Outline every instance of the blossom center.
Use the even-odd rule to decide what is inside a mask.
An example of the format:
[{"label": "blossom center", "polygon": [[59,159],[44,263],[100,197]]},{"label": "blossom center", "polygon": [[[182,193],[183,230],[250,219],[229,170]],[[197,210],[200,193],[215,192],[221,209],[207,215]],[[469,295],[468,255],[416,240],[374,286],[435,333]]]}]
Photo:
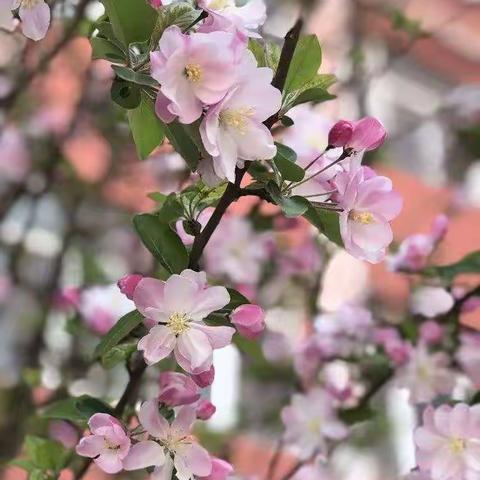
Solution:
[{"label": "blossom center", "polygon": [[31,9],[41,2],[39,1],[41,0],[21,0],[21,6],[26,9]]},{"label": "blossom center", "polygon": [[110,442],[107,438],[104,438],[104,441],[106,449],[110,450],[115,451],[119,450],[121,448],[119,444],[114,444]]},{"label": "blossom center", "polygon": [[189,319],[187,315],[183,313],[173,313],[169,318],[167,323],[168,328],[176,335],[180,335],[186,331],[190,328],[188,324],[189,323]]},{"label": "blossom center", "polygon": [[202,71],[200,65],[196,64],[187,64],[185,68],[184,73],[188,80],[194,83],[195,83],[199,82],[202,78]]},{"label": "blossom center", "polygon": [[368,225],[374,223],[375,221],[373,214],[369,212],[361,212],[353,210],[349,213],[349,218],[354,221],[362,224],[363,225]]},{"label": "blossom center", "polygon": [[308,423],[308,431],[314,434],[319,434],[321,431],[321,420],[318,418],[312,418]]},{"label": "blossom center", "polygon": [[450,441],[450,448],[453,454],[461,454],[464,450],[466,445],[465,444],[465,440],[458,438],[452,438]]},{"label": "blossom center", "polygon": [[228,7],[228,6],[232,6],[232,4],[231,0],[214,0],[210,3],[209,7],[210,9],[215,10],[222,10]]},{"label": "blossom center", "polygon": [[253,107],[243,107],[245,108],[231,109],[226,109],[220,113],[220,121],[222,124],[232,128],[238,131],[241,135],[245,135],[248,129],[249,122],[250,118],[254,115],[255,111]]}]

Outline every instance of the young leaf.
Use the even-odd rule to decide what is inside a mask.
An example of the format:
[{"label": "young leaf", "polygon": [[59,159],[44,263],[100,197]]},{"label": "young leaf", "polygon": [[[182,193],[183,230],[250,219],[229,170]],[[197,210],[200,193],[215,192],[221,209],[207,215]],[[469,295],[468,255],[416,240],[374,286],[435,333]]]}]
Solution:
[{"label": "young leaf", "polygon": [[162,126],[155,113],[152,101],[144,95],[142,95],[140,105],[135,109],[128,111],[128,117],[130,126],[135,143],[138,155],[142,160],[148,157],[153,150],[162,143],[165,135]]},{"label": "young leaf", "polygon": [[148,75],[141,73],[136,72],[129,68],[122,66],[117,65],[113,65],[112,68],[118,77],[127,81],[133,83],[144,86],[158,87],[158,83],[154,79]]},{"label": "young leaf", "polygon": [[126,60],[124,52],[115,45],[108,40],[103,38],[95,37],[90,40],[92,48],[92,59],[105,59],[112,62],[120,63],[124,63]]},{"label": "young leaf", "polygon": [[77,399],[76,403],[76,407],[83,416],[88,419],[93,415],[97,413],[102,413],[113,414],[113,411],[111,407],[102,401],[93,397],[87,395],[83,395]]},{"label": "young leaf", "polygon": [[177,220],[184,215],[184,209],[181,203],[177,198],[176,194],[173,193],[166,197],[163,203],[161,208],[158,213],[158,216],[161,222],[169,224]]},{"label": "young leaf", "polygon": [[118,321],[102,339],[95,349],[93,356],[96,358],[100,358],[121,342],[125,338],[139,325],[143,322],[143,317],[136,309],[120,318]]},{"label": "young leaf", "polygon": [[156,22],[151,39],[151,43],[152,47],[157,45],[164,31],[171,25],[177,25],[183,30],[194,22],[200,15],[201,11],[195,9],[190,5],[184,2],[180,3],[173,3],[169,5],[166,5],[160,9],[157,22]]},{"label": "young leaf", "polygon": [[106,404],[88,395],[83,395],[79,397],[72,397],[55,402],[47,406],[41,413],[41,418],[64,420],[84,425],[93,413],[111,413],[111,408]]},{"label": "young leaf", "polygon": [[158,17],[157,11],[150,6],[146,0],[102,0],[107,15],[112,25],[113,31],[116,37],[126,46],[132,43],[145,41],[150,38],[152,32]]},{"label": "young leaf", "polygon": [[339,216],[337,212],[324,210],[317,208],[310,204],[309,208],[307,210],[303,215],[305,218],[330,240],[342,247],[344,246],[340,231],[339,222]]},{"label": "young leaf", "polygon": [[125,363],[131,355],[131,354],[135,352],[137,348],[137,342],[129,342],[120,344],[114,347],[101,357],[101,361],[102,365],[105,369],[110,369],[114,367],[120,363]]},{"label": "young leaf", "polygon": [[299,196],[295,196],[289,197],[282,195],[278,186],[273,182],[269,182],[266,187],[267,190],[276,204],[281,207],[283,211],[287,217],[292,218],[300,216],[304,214],[308,209],[310,205],[307,199]]},{"label": "young leaf", "polygon": [[296,153],[290,148],[280,143],[276,143],[277,149],[277,153],[273,160],[273,161],[281,174],[283,179],[287,181],[293,181],[297,182],[303,180],[305,173],[304,169],[299,166],[295,164],[297,157]]},{"label": "young leaf", "polygon": [[147,214],[144,214],[135,216],[134,221],[135,227],[143,243],[165,269],[171,273],[179,273],[188,267],[188,253],[179,236],[170,228],[169,224],[161,221],[158,216]]},{"label": "young leaf", "polygon": [[51,470],[58,473],[65,465],[67,459],[68,453],[61,444],[52,440],[34,436],[27,436],[25,440],[25,450],[27,455],[31,462],[42,470]]},{"label": "young leaf", "polygon": [[315,77],[320,67],[322,59],[322,54],[320,45],[318,39],[315,35],[309,35],[301,38],[297,44],[293,58],[291,62],[284,89],[284,93],[288,93],[301,88]]}]

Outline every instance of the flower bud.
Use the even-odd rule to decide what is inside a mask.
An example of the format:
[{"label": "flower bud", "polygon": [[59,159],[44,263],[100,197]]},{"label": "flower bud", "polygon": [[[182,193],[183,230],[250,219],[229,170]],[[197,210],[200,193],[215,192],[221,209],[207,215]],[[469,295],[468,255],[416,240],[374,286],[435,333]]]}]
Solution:
[{"label": "flower bud", "polygon": [[61,310],[67,310],[71,308],[78,308],[80,301],[80,290],[77,288],[71,287],[69,288],[64,288],[59,291],[54,295],[53,302],[55,307]]},{"label": "flower bud", "polygon": [[163,6],[162,0],[149,0],[149,4],[154,8],[157,9]]},{"label": "flower bud", "polygon": [[436,217],[433,224],[431,235],[434,242],[437,243],[443,240],[446,235],[448,230],[449,223],[448,216],[441,214]]},{"label": "flower bud", "polygon": [[233,311],[231,315],[231,320],[241,335],[251,340],[258,338],[265,328],[265,314],[262,308],[257,305],[248,304],[242,305]]},{"label": "flower bud", "polygon": [[212,365],[209,370],[206,371],[199,374],[195,374],[191,376],[193,380],[199,387],[204,388],[208,387],[209,386],[213,383],[215,375],[215,369],[213,365]]},{"label": "flower bud", "polygon": [[353,132],[346,146],[356,151],[360,151],[364,150],[368,151],[377,149],[384,143],[387,134],[383,125],[376,119],[372,117],[366,117],[353,124]]},{"label": "flower bud", "polygon": [[205,399],[201,399],[198,403],[196,407],[196,415],[198,419],[203,420],[205,421],[210,419],[214,414],[216,412],[216,408],[209,400]]},{"label": "flower bud", "polygon": [[160,387],[159,401],[171,407],[191,404],[197,401],[200,397],[199,388],[191,378],[184,374],[173,372],[162,372],[159,379]]},{"label": "flower bud", "polygon": [[132,300],[134,293],[136,287],[141,280],[142,280],[143,276],[138,274],[130,274],[123,277],[118,281],[117,285],[120,290],[128,299]]},{"label": "flower bud", "polygon": [[212,470],[210,474],[206,477],[199,477],[199,480],[225,480],[232,474],[234,470],[231,464],[221,459],[214,457],[211,458],[212,466]]},{"label": "flower bud", "polygon": [[334,147],[345,147],[349,142],[352,136],[353,132],[353,123],[349,121],[344,120],[340,120],[332,127],[329,133],[328,142],[329,146]]}]

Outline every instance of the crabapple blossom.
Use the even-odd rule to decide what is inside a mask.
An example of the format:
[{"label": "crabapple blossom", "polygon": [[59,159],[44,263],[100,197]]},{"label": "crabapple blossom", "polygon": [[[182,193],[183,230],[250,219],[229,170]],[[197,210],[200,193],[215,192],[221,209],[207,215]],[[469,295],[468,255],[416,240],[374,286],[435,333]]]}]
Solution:
[{"label": "crabapple blossom", "polygon": [[421,471],[429,474],[432,480],[462,480],[480,478],[480,405],[470,406],[463,403],[459,403],[453,406],[443,405],[436,409],[430,406],[423,413],[423,425],[416,429],[414,433],[414,440],[417,448],[416,453],[417,463]]},{"label": "crabapple blossom", "polygon": [[111,474],[120,472],[123,468],[123,462],[130,450],[131,446],[131,441],[120,422],[115,418],[110,415],[102,413],[97,413],[92,416],[88,423],[91,435],[82,438],[76,448],[77,454],[94,459],[93,461],[104,471]]},{"label": "crabapple blossom", "polygon": [[138,349],[142,351],[147,364],[152,365],[166,357],[173,351],[177,361],[185,371],[196,374],[207,371],[211,368],[213,350],[228,346],[235,331],[233,327],[221,326],[213,327],[206,325],[203,321],[209,314],[222,308],[229,303],[230,297],[226,288],[219,286],[212,287],[208,286],[205,273],[185,269],[180,275],[174,274],[165,281],[149,278],[143,278],[136,287],[134,295],[134,302],[139,311],[149,320],[156,324],[138,343]]},{"label": "crabapple blossom", "polygon": [[336,123],[330,131],[328,144],[333,147],[342,147],[345,149],[350,149],[356,152],[375,150],[383,144],[386,138],[386,131],[383,125],[376,119],[372,117],[366,117],[354,122],[342,120]]},{"label": "crabapple blossom", "polygon": [[204,398],[203,397],[196,405],[196,410],[195,410],[197,418],[204,421],[208,420],[214,415],[216,411],[216,407],[208,400]]},{"label": "crabapple blossom", "polygon": [[[24,137],[16,127],[9,125],[2,125],[0,132],[0,176],[1,182],[5,181],[10,182],[17,183],[23,180],[27,173],[30,167],[31,160]],[[1,14],[1,6],[0,8],[0,16]]]},{"label": "crabapple blossom", "polygon": [[321,453],[326,453],[327,444],[327,440],[340,440],[345,438],[348,434],[348,429],[338,418],[334,408],[332,399],[325,391],[319,388],[315,388],[304,394],[295,394],[292,398],[291,404],[283,409],[281,416],[286,429],[285,434],[285,440],[299,447],[301,458],[308,458],[317,450]]},{"label": "crabapple blossom", "polygon": [[197,385],[202,388],[205,388],[209,386],[213,383],[215,375],[215,369],[213,365],[209,369],[204,372],[197,374],[192,375],[192,378]]},{"label": "crabapple blossom", "polygon": [[377,328],[374,333],[374,339],[377,344],[381,345],[392,362],[397,366],[402,365],[409,360],[412,349],[411,344],[403,340],[398,332],[395,328],[387,327],[385,328]]},{"label": "crabapple blossom", "polygon": [[227,179],[231,182],[235,182],[235,167],[242,167],[245,161],[272,159],[277,154],[271,131],[262,123],[279,110],[281,105],[281,94],[279,90],[271,85],[273,71],[269,68],[258,68],[255,58],[251,52],[247,50],[244,54],[240,67],[241,75],[235,85],[218,104],[209,108],[200,127],[201,137],[206,150],[212,156],[213,168],[216,175],[221,179]]},{"label": "crabapple blossom", "polygon": [[50,23],[50,8],[44,0],[0,0],[0,26],[8,29],[12,29],[13,19],[12,10],[19,9],[19,16],[21,20],[21,26],[23,34],[30,39],[37,41],[44,38],[48,30]]},{"label": "crabapple blossom", "polygon": [[199,477],[199,480],[225,480],[232,474],[234,470],[231,464],[219,458],[211,457],[212,466],[212,470],[209,476],[203,477]]},{"label": "crabapple blossom", "polygon": [[231,315],[231,321],[235,326],[240,334],[241,335],[251,340],[257,339],[261,334],[265,328],[265,313],[261,307],[257,305],[248,304],[240,306],[233,311]]},{"label": "crabapple blossom", "polygon": [[134,310],[134,303],[121,293],[116,285],[110,285],[89,287],[80,293],[79,311],[85,322],[94,332],[103,335],[109,331],[122,316]]},{"label": "crabapple blossom", "polygon": [[448,312],[453,308],[455,302],[453,296],[442,287],[423,286],[416,289],[413,293],[410,300],[410,306],[412,313],[422,315],[428,318],[433,318]]},{"label": "crabapple blossom", "polygon": [[399,249],[395,255],[389,256],[388,261],[389,268],[393,271],[399,271],[403,270],[412,271],[416,271],[420,270],[426,266],[429,258],[434,251],[435,247],[443,238],[447,232],[448,224],[448,218],[444,215],[439,215],[435,220],[430,233],[426,234],[417,234],[407,237],[400,245]]},{"label": "crabapple blossom", "polygon": [[158,398],[160,402],[172,407],[191,404],[200,399],[200,392],[197,385],[189,376],[175,372],[162,372],[159,379],[160,391]]},{"label": "crabapple blossom", "polygon": [[314,379],[317,374],[321,364],[324,360],[334,355],[337,350],[337,344],[336,339],[328,336],[321,335],[314,333],[301,341],[299,345],[295,349],[293,353],[294,365],[295,371],[305,384],[309,385]]},{"label": "crabapple blossom", "polygon": [[410,391],[410,403],[427,403],[432,401],[439,395],[443,394],[446,395],[451,393],[455,384],[455,377],[450,367],[450,357],[444,352],[440,352],[430,353],[424,343],[419,343],[415,348],[411,350],[408,362],[399,369],[396,378],[397,385],[405,388]]},{"label": "crabapple blossom", "polygon": [[155,479],[171,479],[174,466],[178,480],[191,480],[195,475],[200,477],[209,475],[212,470],[212,461],[207,451],[195,442],[191,434],[191,429],[196,417],[194,407],[184,406],[178,411],[171,425],[160,415],[158,401],[150,400],[142,404],[138,417],[142,426],[154,440],[143,440],[133,446],[130,453],[124,462],[124,469],[129,470],[135,470],[151,466],[156,466],[151,477]]},{"label": "crabapple blossom", "polygon": [[456,359],[461,366],[463,370],[473,383],[475,387],[480,387],[480,334],[476,333],[472,333],[462,333],[460,336],[460,345],[456,354]]},{"label": "crabapple blossom", "polygon": [[123,277],[118,281],[117,285],[121,292],[121,293],[125,295],[128,299],[133,300],[133,295],[136,287],[140,281],[143,277],[142,275],[134,274],[130,274]]},{"label": "crabapple blossom", "polygon": [[437,322],[433,320],[428,321],[423,323],[420,328],[420,338],[427,343],[434,344],[439,343],[443,338],[444,332],[444,328]]},{"label": "crabapple blossom", "polygon": [[237,30],[241,38],[246,37],[260,37],[255,31],[266,22],[266,7],[263,0],[250,0],[242,6],[237,6],[235,0],[199,0],[198,5],[210,14],[199,28],[199,32],[208,32],[221,30],[228,31]]},{"label": "crabapple blossom", "polygon": [[230,33],[222,32],[183,34],[179,27],[174,25],[166,29],[159,42],[159,49],[151,53],[151,76],[160,83],[160,95],[157,104],[157,114],[166,122],[170,122],[178,115],[180,122],[188,124],[193,122],[201,116],[204,105],[213,105],[221,101],[236,81],[238,76],[238,42]]},{"label": "crabapple blossom", "polygon": [[229,216],[224,218],[215,232],[205,250],[206,270],[213,276],[225,276],[236,283],[248,285],[256,285],[260,279],[263,263],[270,257],[270,236],[266,234],[261,234],[254,231],[250,222],[239,216]]},{"label": "crabapple blossom", "polygon": [[357,258],[373,263],[377,263],[383,260],[387,247],[393,239],[393,235],[390,223],[400,212],[402,205],[402,199],[393,189],[391,180],[383,176],[378,176],[364,166],[352,174],[346,173],[339,174],[336,180],[336,185],[339,191],[339,205],[343,210],[340,215],[340,228],[343,241],[348,252]]}]

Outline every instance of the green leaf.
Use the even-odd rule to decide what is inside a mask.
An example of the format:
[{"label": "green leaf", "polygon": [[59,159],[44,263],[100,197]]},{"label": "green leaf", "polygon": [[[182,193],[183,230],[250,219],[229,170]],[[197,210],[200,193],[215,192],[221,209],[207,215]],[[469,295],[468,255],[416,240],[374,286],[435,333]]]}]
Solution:
[{"label": "green leaf", "polygon": [[295,196],[289,197],[282,194],[278,186],[273,182],[269,182],[266,187],[266,189],[276,204],[281,207],[286,216],[291,218],[300,216],[304,214],[308,209],[310,205],[307,199],[299,196]]},{"label": "green leaf", "polygon": [[287,128],[292,126],[295,124],[293,119],[291,117],[284,115],[283,115],[281,119],[280,119],[283,126],[287,127]]},{"label": "green leaf", "polygon": [[299,105],[305,103],[311,102],[316,104],[335,99],[337,97],[331,94],[327,91],[321,88],[313,88],[306,90],[297,97],[294,102],[293,106]]},{"label": "green leaf", "polygon": [[132,43],[145,41],[150,38],[158,16],[157,11],[150,6],[146,0],[102,0],[107,15],[112,25],[113,31],[116,37],[126,46]]},{"label": "green leaf", "polygon": [[102,339],[95,349],[94,354],[94,358],[100,358],[121,342],[125,338],[139,325],[143,322],[143,317],[136,309],[120,318],[118,321]]},{"label": "green leaf", "polygon": [[121,79],[116,78],[112,84],[111,93],[111,97],[113,101],[123,108],[128,110],[137,108],[140,104],[141,100],[141,92],[139,86]]},{"label": "green leaf", "polygon": [[25,439],[25,450],[28,457],[32,462],[36,466],[43,470],[52,470],[55,472],[59,472],[65,465],[67,459],[68,453],[61,444],[52,440],[34,436],[27,436]]},{"label": "green leaf", "polygon": [[135,227],[143,243],[165,269],[171,273],[180,273],[187,268],[189,259],[188,253],[179,236],[170,228],[169,224],[160,221],[159,217],[148,214],[144,214],[135,216],[134,221]]},{"label": "green leaf", "polygon": [[303,215],[305,218],[330,240],[342,247],[344,246],[340,231],[339,222],[339,216],[337,212],[316,208],[311,203],[309,207]]},{"label": "green leaf", "polygon": [[158,216],[161,222],[165,223],[170,224],[174,222],[184,215],[184,209],[182,204],[177,198],[176,194],[172,193],[166,197],[161,208],[158,213]]},{"label": "green leaf", "polygon": [[9,465],[16,466],[30,473],[31,472],[36,469],[36,468],[35,464],[31,461],[26,459],[15,459],[8,462]]},{"label": "green leaf", "polygon": [[186,126],[177,122],[173,122],[169,124],[162,124],[165,132],[166,136],[174,148],[185,160],[191,170],[195,170],[201,157],[201,153],[189,134]]},{"label": "green leaf", "polygon": [[76,407],[83,416],[88,419],[93,415],[97,413],[106,413],[112,415],[113,411],[109,405],[102,401],[93,397],[87,395],[83,395],[77,399],[76,403]]},{"label": "green leaf", "polygon": [[142,159],[147,158],[153,150],[161,144],[164,138],[164,131],[161,123],[155,113],[153,102],[146,96],[142,95],[140,105],[135,109],[128,111],[128,119],[136,147],[138,156]]},{"label": "green leaf", "polygon": [[469,254],[459,261],[450,265],[430,267],[424,270],[422,273],[428,276],[433,276],[440,277],[450,283],[457,275],[466,274],[476,274],[480,273],[480,250]]},{"label": "green leaf", "polygon": [[291,62],[284,89],[284,93],[291,92],[302,88],[315,77],[321,65],[322,59],[322,54],[320,44],[315,34],[301,37],[297,45]]},{"label": "green leaf", "polygon": [[150,76],[146,74],[136,72],[129,68],[122,66],[116,65],[112,65],[112,68],[118,77],[129,82],[144,86],[158,87],[158,83]]},{"label": "green leaf", "polygon": [[101,357],[101,361],[102,365],[105,369],[110,369],[114,367],[120,363],[125,363],[130,357],[137,349],[137,341],[133,342],[123,343],[114,347]]},{"label": "green leaf", "polygon": [[73,397],[57,401],[45,407],[40,414],[41,418],[64,420],[83,425],[90,417],[93,409],[92,405],[95,406],[95,413],[100,412],[111,413],[111,410],[109,406],[87,395],[85,395],[78,397]]},{"label": "green leaf", "polygon": [[160,9],[157,21],[155,25],[151,40],[152,47],[157,45],[164,31],[171,25],[177,25],[183,30],[193,23],[200,15],[201,11],[195,9],[189,4],[184,2],[182,3],[175,3],[165,6]]},{"label": "green leaf", "polygon": [[268,364],[268,363],[263,354],[260,342],[256,341],[252,341],[245,338],[239,335],[234,335],[233,340],[234,345],[243,353],[248,356],[255,366],[262,366]]},{"label": "green leaf", "polygon": [[131,67],[135,70],[145,64],[148,63],[150,55],[150,40],[146,40],[148,41],[131,43],[128,48],[128,55]]},{"label": "green leaf", "polygon": [[224,308],[230,312],[234,310],[238,307],[242,305],[250,304],[251,303],[248,299],[247,297],[246,297],[236,290],[231,288],[227,288],[228,292],[230,295],[230,300],[229,304],[225,307]]},{"label": "green leaf", "polygon": [[297,182],[303,180],[305,173],[304,169],[294,163],[297,161],[297,156],[294,150],[282,144],[276,142],[277,149],[277,153],[273,160],[273,161],[281,174],[283,179],[287,181],[292,181]]},{"label": "green leaf", "polygon": [[111,61],[111,62],[124,63],[126,60],[124,52],[115,45],[108,40],[103,38],[95,37],[90,40],[92,48],[92,59],[105,59]]},{"label": "green leaf", "polygon": [[376,412],[368,406],[363,406],[339,411],[339,415],[340,419],[348,425],[351,425],[371,420],[375,415]]}]

